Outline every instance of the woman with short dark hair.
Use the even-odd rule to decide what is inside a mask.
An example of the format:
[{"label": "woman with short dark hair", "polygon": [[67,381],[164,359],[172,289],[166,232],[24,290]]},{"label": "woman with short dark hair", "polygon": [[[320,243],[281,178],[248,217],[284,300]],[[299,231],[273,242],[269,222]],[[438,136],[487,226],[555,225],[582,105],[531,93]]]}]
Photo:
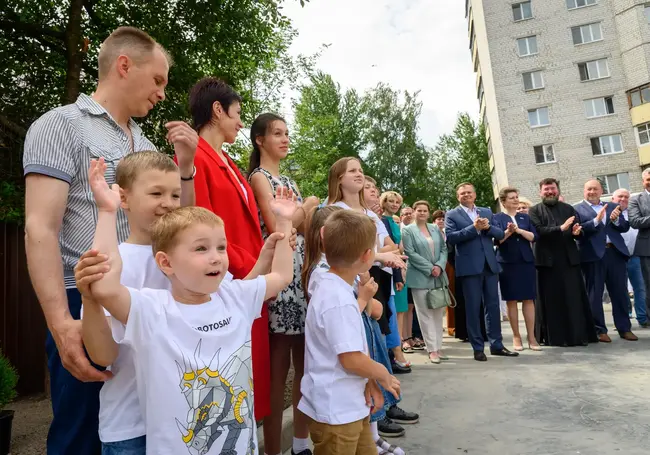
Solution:
[{"label": "woman with short dark hair", "polygon": [[[194,181],[196,197],[196,205],[208,209],[224,220],[229,261],[229,272],[237,279],[243,279],[255,265],[263,244],[261,229],[258,216],[258,208],[252,189],[234,162],[222,148],[225,143],[231,144],[235,142],[238,133],[243,126],[240,116],[242,99],[234,89],[224,82],[215,78],[203,78],[193,86],[189,95],[189,109],[193,119],[193,124],[199,135],[199,140],[196,152]],[[267,305],[265,303],[260,318],[255,320],[252,330],[252,354],[255,409],[255,417],[258,421],[270,414],[270,375],[268,317]]]},{"label": "woman with short dark hair", "polygon": [[522,300],[522,308],[527,331],[528,347],[532,350],[541,350],[534,336],[535,318],[534,300],[536,296],[536,273],[531,243],[536,240],[537,234],[528,215],[524,213],[518,212],[519,205],[518,190],[512,187],[504,187],[499,194],[499,199],[505,211],[494,216],[494,224],[505,232],[505,237],[497,243],[497,260],[502,268],[499,278],[500,289],[502,298],[507,302],[508,317],[513,331],[513,345],[515,352],[524,350],[519,328],[517,303]]}]

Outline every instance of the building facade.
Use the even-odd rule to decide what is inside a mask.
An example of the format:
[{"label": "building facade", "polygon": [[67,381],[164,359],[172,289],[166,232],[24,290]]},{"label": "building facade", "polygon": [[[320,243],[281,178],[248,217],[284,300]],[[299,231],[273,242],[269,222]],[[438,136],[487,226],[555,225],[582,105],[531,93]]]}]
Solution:
[{"label": "building facade", "polygon": [[533,201],[538,199],[538,182],[545,177],[555,177],[560,181],[562,192],[567,202],[581,201],[584,182],[595,177],[602,181],[606,196],[621,187],[641,191],[641,171],[650,164],[650,4],[642,0],[465,0],[471,54],[477,78],[476,87],[482,121],[486,126],[494,195],[505,186],[514,186]]}]

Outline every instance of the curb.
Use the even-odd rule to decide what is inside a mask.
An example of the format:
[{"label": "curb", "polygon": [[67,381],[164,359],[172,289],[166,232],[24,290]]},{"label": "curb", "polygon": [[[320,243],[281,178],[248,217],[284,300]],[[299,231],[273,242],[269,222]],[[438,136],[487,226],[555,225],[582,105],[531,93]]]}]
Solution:
[{"label": "curb", "polygon": [[[281,453],[291,450],[293,441],[293,406],[290,406],[283,411],[281,438]],[[261,426],[257,429],[258,441],[258,449],[259,455],[264,455],[264,451],[265,447],[264,442],[263,426]],[[277,455],[275,454],[268,454],[271,455]]]}]

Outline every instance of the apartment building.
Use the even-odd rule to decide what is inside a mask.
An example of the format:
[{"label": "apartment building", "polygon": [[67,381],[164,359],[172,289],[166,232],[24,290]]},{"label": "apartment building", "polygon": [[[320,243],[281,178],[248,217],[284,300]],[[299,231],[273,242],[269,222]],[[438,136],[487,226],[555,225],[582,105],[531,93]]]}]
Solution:
[{"label": "apartment building", "polygon": [[600,179],[607,195],[621,187],[641,191],[641,171],[650,164],[650,2],[638,0],[466,0],[470,49],[477,78],[476,86],[481,118],[487,129],[490,166],[495,198],[500,188],[508,185],[518,187],[522,195],[538,201],[538,182],[546,176],[560,179],[562,192],[568,202],[581,201],[584,181],[595,177]]}]

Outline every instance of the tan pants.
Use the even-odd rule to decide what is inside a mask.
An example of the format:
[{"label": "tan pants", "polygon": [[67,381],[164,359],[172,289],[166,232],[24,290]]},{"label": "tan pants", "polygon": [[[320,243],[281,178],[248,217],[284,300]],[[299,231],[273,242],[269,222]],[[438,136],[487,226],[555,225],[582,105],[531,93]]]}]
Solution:
[{"label": "tan pants", "polygon": [[377,455],[377,450],[370,427],[369,417],[352,423],[340,425],[331,425],[314,421],[310,418],[309,427],[309,431],[311,439],[314,445],[314,455]]}]

